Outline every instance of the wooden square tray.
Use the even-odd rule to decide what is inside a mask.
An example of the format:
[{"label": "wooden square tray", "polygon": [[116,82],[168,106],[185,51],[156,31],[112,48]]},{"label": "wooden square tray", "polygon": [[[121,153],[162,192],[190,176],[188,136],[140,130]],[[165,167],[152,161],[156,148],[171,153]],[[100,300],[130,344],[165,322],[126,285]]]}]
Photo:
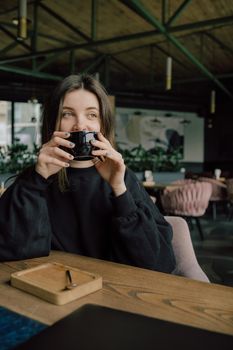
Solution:
[{"label": "wooden square tray", "polygon": [[[36,267],[24,270],[11,274],[11,285],[15,287],[37,296],[47,301],[58,305],[62,305],[89,294],[102,288],[102,277],[70,266],[54,262],[50,263],[42,264]],[[78,285],[71,289],[67,289],[66,286],[68,284],[67,277],[67,270],[69,270],[72,277],[72,281]]]}]

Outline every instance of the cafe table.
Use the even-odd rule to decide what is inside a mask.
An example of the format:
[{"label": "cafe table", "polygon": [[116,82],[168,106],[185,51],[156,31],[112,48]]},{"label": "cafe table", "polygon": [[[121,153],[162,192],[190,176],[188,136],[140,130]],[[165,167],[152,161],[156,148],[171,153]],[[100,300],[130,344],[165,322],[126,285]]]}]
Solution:
[{"label": "cafe table", "polygon": [[185,185],[185,182],[184,184],[168,183],[159,183],[152,181],[143,181],[142,183],[143,187],[147,190],[160,190],[169,189],[169,191],[171,191],[176,189]]},{"label": "cafe table", "polygon": [[[130,312],[177,323],[226,334],[233,335],[233,288],[225,286],[197,281],[182,277],[110,262],[58,251],[52,251],[48,257],[44,257],[18,261],[4,262],[0,263],[0,304],[6,308],[46,324],[51,325],[68,315],[81,306],[87,304],[94,304]],[[100,275],[103,279],[103,285],[102,289],[62,306],[54,305],[28,293],[15,288],[10,285],[10,277],[13,272],[34,267],[47,262],[57,262]]]}]

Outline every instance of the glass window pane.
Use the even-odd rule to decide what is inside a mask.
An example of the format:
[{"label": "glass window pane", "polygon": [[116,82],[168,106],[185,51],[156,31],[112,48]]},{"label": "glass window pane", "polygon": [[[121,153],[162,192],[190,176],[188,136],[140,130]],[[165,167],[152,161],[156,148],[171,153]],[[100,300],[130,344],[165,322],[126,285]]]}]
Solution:
[{"label": "glass window pane", "polygon": [[33,145],[34,143],[38,145],[40,144],[41,137],[40,132],[40,128],[41,124],[40,119],[41,111],[41,105],[38,103],[34,103],[28,102],[30,103],[15,103],[15,116],[14,133],[14,137],[21,143],[28,145],[29,149],[33,149]]},{"label": "glass window pane", "polygon": [[6,145],[11,144],[11,102],[7,101],[0,101],[0,147],[6,147]]}]

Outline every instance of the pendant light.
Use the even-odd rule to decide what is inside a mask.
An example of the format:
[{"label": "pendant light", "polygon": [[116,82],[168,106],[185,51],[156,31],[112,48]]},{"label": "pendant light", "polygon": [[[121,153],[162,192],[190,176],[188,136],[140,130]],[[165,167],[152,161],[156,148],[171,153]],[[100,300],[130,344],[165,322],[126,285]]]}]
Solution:
[{"label": "pendant light", "polygon": [[172,57],[168,56],[166,62],[166,91],[171,90],[172,84]]},{"label": "pendant light", "polygon": [[[210,114],[215,114],[216,110],[216,92],[214,88],[211,90],[210,99]],[[213,40],[212,55],[212,57],[213,73],[215,69],[215,43]],[[215,38],[215,35],[213,31],[213,38]]]},{"label": "pendant light", "polygon": [[211,91],[210,102],[210,113],[213,114],[215,113],[216,109],[216,91],[214,90]]},{"label": "pendant light", "polygon": [[19,40],[23,40],[27,39],[27,0],[19,0],[18,3],[18,38]]}]

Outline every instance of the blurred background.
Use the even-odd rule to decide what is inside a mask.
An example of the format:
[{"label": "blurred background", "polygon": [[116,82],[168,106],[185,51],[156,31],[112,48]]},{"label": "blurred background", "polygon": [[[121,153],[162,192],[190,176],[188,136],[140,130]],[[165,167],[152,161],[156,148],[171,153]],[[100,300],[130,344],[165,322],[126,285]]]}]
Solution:
[{"label": "blurred background", "polygon": [[[233,179],[233,0],[86,0],[18,0],[0,1],[0,29],[1,33],[0,48],[0,171],[2,188],[6,179],[34,162],[40,145],[41,110],[46,97],[60,80],[69,74],[91,73],[107,88],[115,112],[117,144],[127,163],[137,174],[140,180],[145,180],[145,171],[151,171],[153,181],[163,185],[182,179],[191,179],[196,181],[202,177],[220,181],[221,197],[212,197],[202,218],[205,238],[203,242],[195,227],[190,227],[196,251],[212,279],[220,283],[232,283],[220,276],[222,270],[215,266],[217,260],[224,257],[229,262],[233,255],[232,244],[233,227],[232,214],[233,198],[228,180]],[[148,191],[156,197],[162,195],[154,185]],[[228,264],[227,271],[233,268]],[[215,256],[215,265],[211,262]]]}]

